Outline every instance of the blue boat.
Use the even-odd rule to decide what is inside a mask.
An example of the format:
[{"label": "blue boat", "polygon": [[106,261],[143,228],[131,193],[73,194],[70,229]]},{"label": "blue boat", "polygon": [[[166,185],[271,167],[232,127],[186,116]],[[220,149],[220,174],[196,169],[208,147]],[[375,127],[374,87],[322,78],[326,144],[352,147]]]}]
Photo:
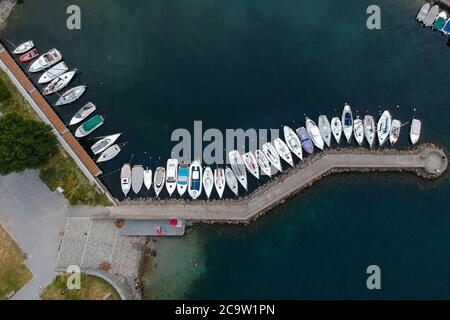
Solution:
[{"label": "blue boat", "polygon": [[449,18],[443,28],[442,27],[442,32],[447,35],[450,34],[450,18]]},{"label": "blue boat", "polygon": [[314,151],[314,146],[312,141],[305,128],[306,127],[301,127],[297,129],[296,132],[301,142],[301,144],[303,148],[307,153],[312,154]]}]

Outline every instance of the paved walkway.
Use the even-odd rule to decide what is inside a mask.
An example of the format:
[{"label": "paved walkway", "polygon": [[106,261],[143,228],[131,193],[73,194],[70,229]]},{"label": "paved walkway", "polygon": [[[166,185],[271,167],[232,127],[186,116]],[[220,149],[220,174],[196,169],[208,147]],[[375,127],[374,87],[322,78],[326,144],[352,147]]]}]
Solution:
[{"label": "paved walkway", "polygon": [[64,231],[67,213],[67,203],[63,196],[55,192],[51,192],[41,181],[37,172],[29,170],[20,175],[16,174],[0,177],[0,221],[14,237],[20,247],[28,256],[27,264],[34,276],[31,282],[14,295],[12,299],[38,299],[40,290],[49,284],[54,276],[54,268],[58,254],[58,249],[61,238],[59,233]]}]

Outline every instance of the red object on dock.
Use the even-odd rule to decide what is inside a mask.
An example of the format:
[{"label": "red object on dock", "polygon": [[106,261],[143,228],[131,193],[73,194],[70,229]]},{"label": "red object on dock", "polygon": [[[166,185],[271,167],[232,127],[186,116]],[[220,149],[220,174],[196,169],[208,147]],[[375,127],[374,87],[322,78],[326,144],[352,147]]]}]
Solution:
[{"label": "red object on dock", "polygon": [[176,219],[170,219],[169,224],[172,226],[177,226],[178,222],[178,220]]},{"label": "red object on dock", "polygon": [[35,48],[30,51],[24,54],[19,57],[19,61],[23,62],[27,62],[32,60],[39,56],[39,54],[36,48]]}]

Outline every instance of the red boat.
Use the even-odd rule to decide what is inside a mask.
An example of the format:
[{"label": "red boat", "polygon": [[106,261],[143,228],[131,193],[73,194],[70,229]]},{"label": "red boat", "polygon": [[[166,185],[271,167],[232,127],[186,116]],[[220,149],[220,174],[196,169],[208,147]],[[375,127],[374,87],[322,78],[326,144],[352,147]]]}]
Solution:
[{"label": "red boat", "polygon": [[19,59],[22,62],[27,62],[32,60],[39,56],[39,54],[36,48],[35,48],[30,51],[20,56]]}]

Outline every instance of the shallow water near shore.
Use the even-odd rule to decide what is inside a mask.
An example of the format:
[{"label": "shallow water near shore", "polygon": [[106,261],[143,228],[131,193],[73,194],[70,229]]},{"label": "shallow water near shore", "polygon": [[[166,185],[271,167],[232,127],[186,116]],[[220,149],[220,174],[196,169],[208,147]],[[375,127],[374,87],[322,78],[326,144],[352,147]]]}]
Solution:
[{"label": "shallow water near shore", "polygon": [[[57,109],[65,123],[83,103],[92,100],[106,119],[105,125],[96,133],[100,136],[123,130],[125,141],[129,142],[122,155],[101,167],[107,173],[116,170],[134,154],[134,163],[147,163],[151,154],[153,167],[167,159],[174,144],[169,133],[178,128],[192,129],[194,120],[203,120],[203,128],[278,128],[283,124],[302,123],[305,114],[315,119],[322,113],[332,116],[340,113],[344,102],[349,102],[362,117],[367,111],[377,116],[382,104],[403,122],[410,121],[413,106],[423,124],[423,141],[430,141],[447,148],[450,144],[450,128],[448,124],[450,93],[445,82],[450,76],[449,48],[444,37],[420,26],[414,18],[423,1],[381,0],[377,3],[382,9],[382,30],[370,31],[365,26],[369,1],[305,1],[244,0],[238,1],[201,0],[168,0],[138,1],[132,6],[120,0],[77,1],[82,10],[82,30],[69,32],[65,27],[65,9],[72,2],[64,0],[46,0],[43,7],[41,1],[26,1],[15,9],[2,35],[15,43],[32,38],[42,52],[55,46],[62,50],[69,65],[82,71],[73,84],[88,84],[88,92],[77,104]],[[370,173],[328,177],[249,226],[194,226],[182,239],[159,239],[157,247],[156,267],[146,281],[146,298],[450,298],[450,281],[446,271],[450,261],[449,231],[450,187],[448,175],[429,183],[410,174],[378,174]],[[366,267],[372,264],[380,265],[382,275],[382,291],[369,291],[366,287]],[[118,174],[113,174],[103,179],[113,193],[120,198]],[[405,125],[398,148],[409,144]],[[93,142],[87,139],[81,142],[86,146]]]}]

